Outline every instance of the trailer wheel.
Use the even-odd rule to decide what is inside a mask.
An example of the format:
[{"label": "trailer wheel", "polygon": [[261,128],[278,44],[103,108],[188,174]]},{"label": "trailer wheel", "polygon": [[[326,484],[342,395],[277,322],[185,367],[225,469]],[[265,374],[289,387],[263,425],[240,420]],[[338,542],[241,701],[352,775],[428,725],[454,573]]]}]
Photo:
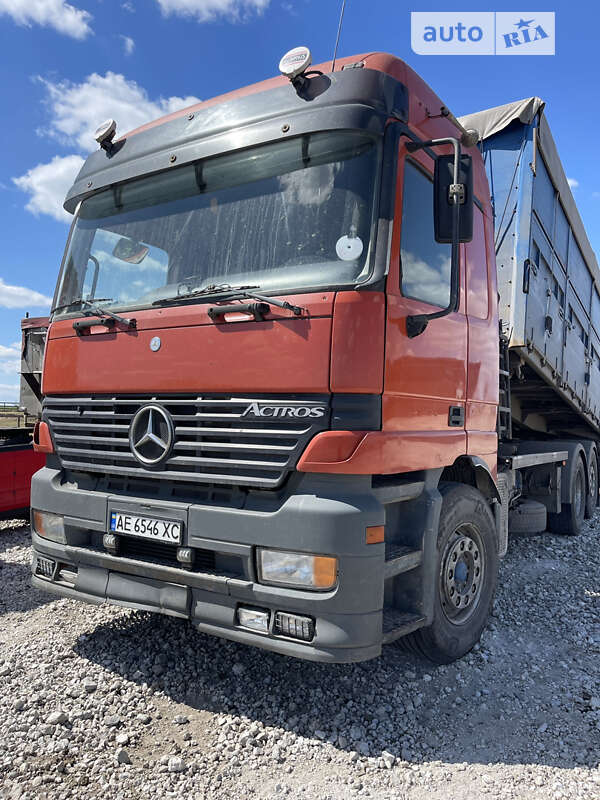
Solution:
[{"label": "trailer wheel", "polygon": [[443,499],[437,541],[437,561],[435,567],[435,592],[433,622],[429,627],[419,629],[404,640],[409,649],[437,664],[450,663],[463,656],[477,643],[491,611],[497,580],[498,560],[495,524],[488,506],[482,494],[471,486],[447,482],[439,487]]},{"label": "trailer wheel", "polygon": [[566,535],[578,535],[581,531],[584,519],[587,494],[585,472],[583,461],[579,457],[577,466],[572,474],[569,497],[571,502],[562,505],[562,510],[559,514],[552,513],[548,514],[549,530],[554,533]]},{"label": "trailer wheel", "polygon": [[588,519],[594,516],[598,502],[598,494],[599,490],[598,481],[598,468],[597,459],[595,451],[592,451],[588,477],[589,487],[589,491],[586,499],[585,512],[585,518]]}]

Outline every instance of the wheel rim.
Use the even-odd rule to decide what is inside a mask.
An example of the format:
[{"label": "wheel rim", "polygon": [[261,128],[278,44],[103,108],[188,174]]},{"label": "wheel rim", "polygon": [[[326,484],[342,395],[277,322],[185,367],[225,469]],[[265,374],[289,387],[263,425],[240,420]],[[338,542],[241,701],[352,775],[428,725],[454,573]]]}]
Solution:
[{"label": "wheel rim", "polygon": [[576,516],[579,517],[583,515],[584,511],[585,496],[584,485],[584,479],[583,470],[579,469],[576,475],[574,491],[574,503]]},{"label": "wheel rim", "polygon": [[480,600],[485,572],[485,561],[483,543],[478,530],[473,525],[462,525],[457,528],[449,539],[442,558],[440,576],[440,595],[444,614],[454,624],[462,624],[468,620],[476,610]]},{"label": "wheel rim", "polygon": [[590,467],[590,493],[592,510],[596,508],[598,497],[597,470],[594,461],[593,461]]}]

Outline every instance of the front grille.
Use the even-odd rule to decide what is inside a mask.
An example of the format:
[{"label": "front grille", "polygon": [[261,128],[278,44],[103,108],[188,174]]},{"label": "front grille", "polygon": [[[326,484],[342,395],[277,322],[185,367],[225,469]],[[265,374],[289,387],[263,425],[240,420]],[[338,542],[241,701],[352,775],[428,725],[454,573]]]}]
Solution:
[{"label": "front grille", "polygon": [[[256,397],[167,395],[163,396],[115,396],[47,397],[44,402],[43,418],[49,423],[57,453],[63,466],[71,470],[112,476],[174,481],[210,485],[231,485],[252,488],[278,488],[295,466],[308,441],[317,433],[329,427],[329,398],[325,396],[266,396]],[[157,468],[142,466],[130,450],[129,431],[132,419],[139,409],[148,404],[159,405],[171,414],[175,430],[175,442],[171,456]],[[322,417],[242,416],[250,404],[280,408],[326,408]]]},{"label": "front grille", "polygon": [[[118,537],[118,555],[122,557],[175,567],[182,568],[182,564],[176,558],[177,547],[173,545],[129,537]],[[194,549],[194,555],[193,570],[200,572],[215,572],[215,552],[210,550]]]}]

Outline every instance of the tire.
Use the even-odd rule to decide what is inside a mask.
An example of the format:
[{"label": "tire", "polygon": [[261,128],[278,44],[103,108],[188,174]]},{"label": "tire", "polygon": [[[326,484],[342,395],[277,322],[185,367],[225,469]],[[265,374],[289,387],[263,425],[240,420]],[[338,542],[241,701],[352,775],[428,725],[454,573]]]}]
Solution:
[{"label": "tire", "polygon": [[547,522],[547,511],[545,506],[541,503],[529,500],[524,500],[517,507],[509,511],[509,533],[514,534],[533,534],[540,533],[546,530]]},{"label": "tire", "polygon": [[581,532],[584,519],[587,493],[586,486],[585,470],[582,459],[578,457],[578,463],[572,474],[569,493],[570,503],[563,504],[561,513],[556,514],[552,513],[548,514],[548,525],[551,532],[564,535],[577,535]]},{"label": "tire", "polygon": [[588,476],[589,490],[587,495],[585,509],[585,518],[590,519],[595,513],[598,502],[598,495],[599,491],[598,480],[598,465],[596,453],[594,449],[591,454],[590,467],[589,465]]},{"label": "tire", "polygon": [[[434,611],[432,625],[419,629],[402,640],[408,649],[437,664],[451,663],[468,653],[478,641],[491,613],[498,575],[498,546],[494,520],[483,495],[472,487],[463,484],[448,483],[439,485],[442,501],[436,551]],[[460,566],[460,579],[454,572],[454,566]]]}]

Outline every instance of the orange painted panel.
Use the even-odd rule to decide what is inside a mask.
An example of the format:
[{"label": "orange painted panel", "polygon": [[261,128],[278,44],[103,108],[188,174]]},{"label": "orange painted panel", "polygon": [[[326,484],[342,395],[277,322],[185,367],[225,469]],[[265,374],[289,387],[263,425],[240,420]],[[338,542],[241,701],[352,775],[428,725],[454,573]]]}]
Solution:
[{"label": "orange painted panel", "polygon": [[[200,302],[177,306],[167,306],[128,312],[123,312],[121,316],[135,318],[138,331],[151,330],[202,325],[216,325],[208,315],[208,309],[223,303],[205,299]],[[303,308],[306,312],[302,318],[331,317],[336,292],[319,292],[306,294],[286,295],[279,297]],[[50,339],[70,337],[76,336],[73,327],[74,318],[56,321],[52,324],[48,335]],[[271,312],[264,317],[269,320],[298,320],[290,312],[271,305]],[[226,301],[227,306],[236,301]],[[251,298],[247,302],[253,302]]]},{"label": "orange painted panel", "polygon": [[366,291],[360,292],[338,292],[335,302],[332,335],[331,374],[331,392],[379,394],[383,388],[384,355],[385,345],[385,297],[383,293]]},{"label": "orange painted panel", "polygon": [[479,209],[474,208],[473,240],[464,246],[466,259],[468,339],[468,372],[467,377],[468,397],[466,417],[467,445],[469,454],[483,457],[489,455],[495,467],[497,448],[497,414],[499,379],[499,345],[497,305],[494,301],[497,291],[492,225]]},{"label": "orange painted panel", "polygon": [[[47,344],[43,388],[45,394],[107,393],[216,392],[292,393],[329,392],[331,318],[316,318],[258,322],[231,323],[144,330],[57,339],[52,337]],[[150,340],[158,333],[162,343],[157,353],[150,350]]]},{"label": "orange painted panel", "polygon": [[[467,331],[464,290],[464,259],[461,258],[461,286],[459,311],[430,322],[422,334],[411,339],[406,334],[406,316],[439,310],[424,302],[401,296],[401,269],[400,265],[403,173],[406,150],[401,144],[396,199],[396,207],[387,290],[386,357],[383,406],[383,431],[397,431],[399,439],[392,438],[386,448],[385,472],[420,469],[452,464],[455,459],[466,452],[466,437],[463,429],[449,428],[448,421],[450,406],[464,406],[467,390]],[[431,174],[433,167],[432,159],[423,152],[410,157],[419,163]],[[404,453],[396,452],[396,441],[401,442]],[[366,446],[363,442],[352,459]]]},{"label": "orange painted panel", "polygon": [[[494,404],[498,403],[498,348],[499,344],[497,310],[496,304],[487,300],[496,297],[495,264],[493,249],[486,241],[485,227],[486,221],[481,211],[475,207],[474,212],[473,241],[464,246],[466,256],[467,300],[467,309],[469,332],[468,394],[470,399]],[[489,260],[492,269],[486,269]],[[495,417],[492,428],[496,426]]]},{"label": "orange painted panel", "polygon": [[297,470],[305,472],[316,472],[342,474],[391,474],[447,466],[452,464],[466,449],[465,432],[458,429],[441,432],[422,431],[376,432],[367,432],[350,457],[343,461],[331,462],[317,459],[322,457],[325,449],[319,440],[326,439],[328,432],[318,434],[309,444],[301,458]]},{"label": "orange painted panel", "polygon": [[[118,327],[111,333],[97,326],[92,334],[77,335],[73,329],[73,318],[53,323],[49,331],[43,380],[44,394],[185,392],[324,393],[329,392],[329,370],[334,292],[293,295],[285,298],[306,310],[301,317],[295,317],[288,311],[273,306],[263,322],[213,322],[207,314],[209,307],[219,304],[214,301],[181,306],[149,309],[129,313],[138,320],[135,331]],[[150,349],[150,340],[156,336],[161,338],[161,347],[156,353]]]},{"label": "orange painted panel", "polygon": [[385,421],[384,429],[391,431],[399,430],[404,431],[448,431],[449,405],[464,406],[464,402],[428,396],[423,397],[397,393],[397,394],[384,394],[382,405],[382,414]]},{"label": "orange painted panel", "polygon": [[485,456],[492,456],[495,463],[496,460],[497,448],[497,434],[493,431],[467,431],[467,451],[469,455],[475,455],[483,458]]}]

